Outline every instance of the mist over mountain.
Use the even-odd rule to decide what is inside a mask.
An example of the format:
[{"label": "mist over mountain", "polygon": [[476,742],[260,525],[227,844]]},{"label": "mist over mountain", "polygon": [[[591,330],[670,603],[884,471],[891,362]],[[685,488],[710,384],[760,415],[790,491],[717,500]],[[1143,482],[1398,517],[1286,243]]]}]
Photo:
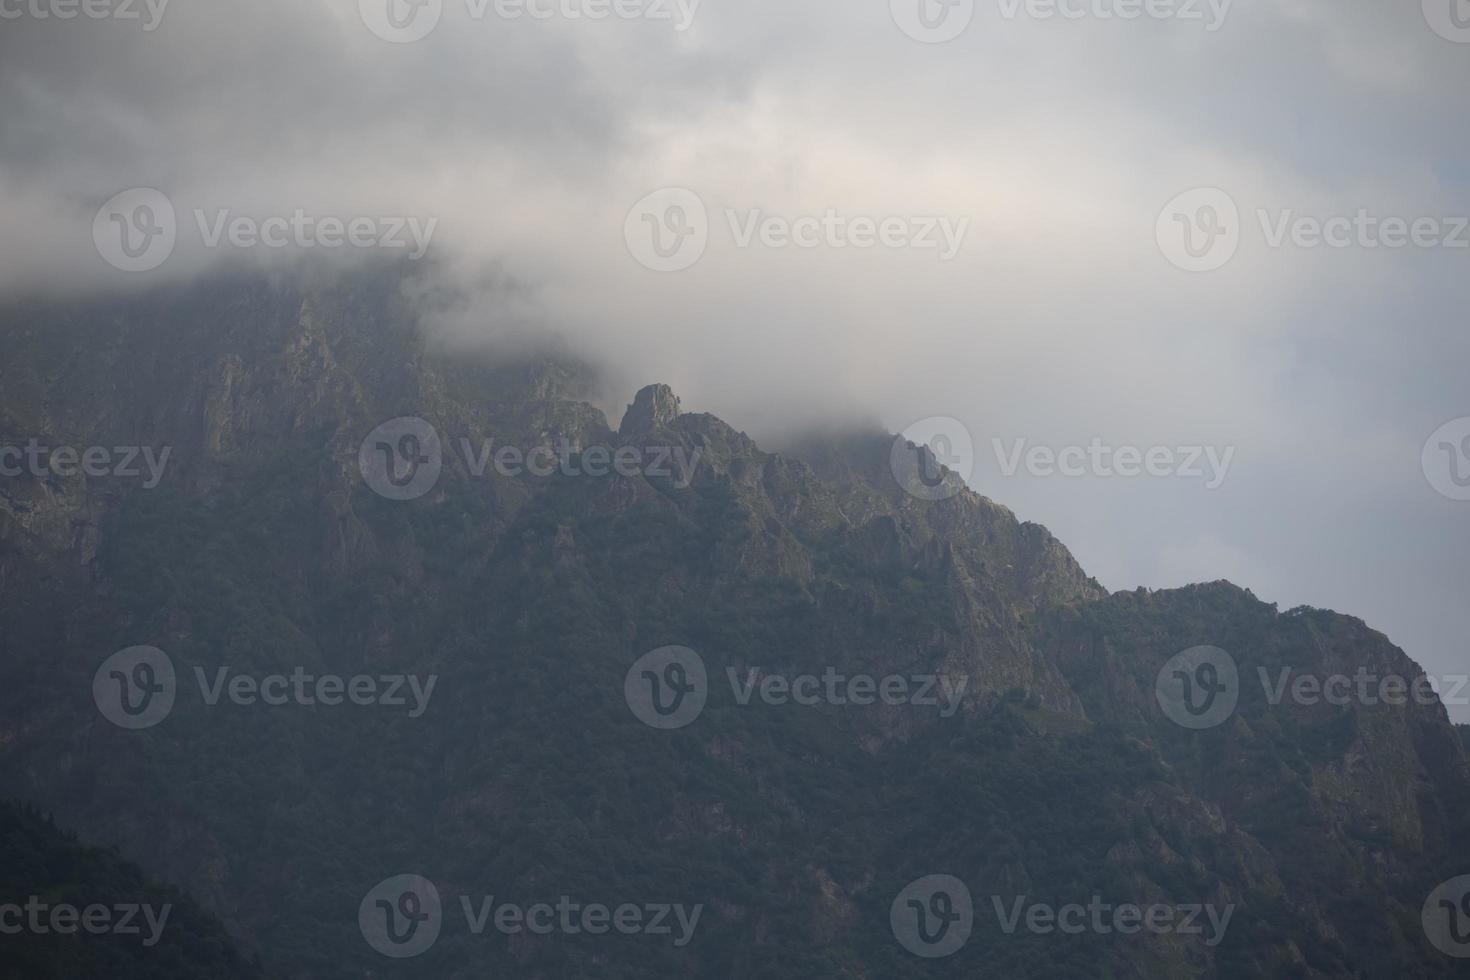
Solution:
[{"label": "mist over mountain", "polygon": [[[441,309],[441,329],[481,348],[533,347],[554,332],[609,379],[608,414],[651,377],[773,446],[804,430],[875,418],[892,432],[937,415],[962,421],[976,445],[972,487],[1055,530],[1108,588],[1173,587],[1224,575],[1281,604],[1350,608],[1387,630],[1435,675],[1465,673],[1467,524],[1423,477],[1420,452],[1445,420],[1464,418],[1465,292],[1454,217],[1470,215],[1467,60],[1446,0],[1396,6],[1362,0],[1164,4],[1160,15],[1051,14],[1032,3],[924,3],[965,29],[944,43],[924,43],[894,3],[635,3],[635,16],[595,17],[570,0],[542,18],[518,3],[392,1],[400,17],[436,18],[426,37],[401,44],[382,36],[388,1],[133,3],[136,18],[7,18],[0,34],[0,294],[109,295],[237,268],[290,268],[307,257],[383,254],[385,248],[319,244],[320,221],[416,220],[432,260],[470,301]],[[1190,478],[1042,477],[1001,465],[1017,440],[1056,451],[1097,438],[1110,446],[1235,448],[1235,462],[1219,487]],[[1208,274],[1183,271],[1161,254],[1156,223],[1174,197],[1198,187],[1225,191],[1241,218],[1231,261]],[[114,196],[141,187],[164,194],[178,225],[169,259],[147,273],[122,273],[98,256],[93,222]],[[629,254],[626,224],[639,201],[669,187],[695,193],[708,221],[703,256],[677,274],[652,271]],[[847,245],[852,221],[943,219],[966,228],[959,249]],[[1402,248],[1348,231],[1349,248],[1297,236],[1296,221],[1358,220],[1404,222]],[[309,242],[277,248],[229,235],[230,222],[295,218],[311,220]],[[781,228],[834,213],[843,223],[838,239],[803,248]],[[1433,220],[1441,248],[1408,241],[1415,220]],[[406,227],[387,254],[410,255],[420,247]]]},{"label": "mist over mountain", "polygon": [[[0,319],[0,445],[46,445],[48,464],[0,487],[0,633],[5,639],[0,765],[7,791],[189,892],[271,976],[965,976],[996,969],[1020,976],[1455,976],[1464,973],[1431,937],[1434,889],[1469,872],[1470,763],[1438,697],[1310,699],[1276,689],[1277,676],[1421,678],[1421,668],[1363,621],[1317,608],[1282,611],[1229,582],[1109,594],[1049,532],[970,490],[928,450],[876,430],[810,438],[778,455],[659,384],[642,387],[614,420],[585,400],[600,387],[589,368],[554,353],[490,362],[430,342],[401,269],[346,274],[223,278],[116,298],[10,305]],[[1221,650],[1238,677],[1224,698],[1162,694],[1177,675],[1218,687]],[[53,461],[65,446],[109,448],[107,473]],[[943,958],[930,958],[934,925],[964,938]],[[906,901],[941,917],[905,933]]]},{"label": "mist over mountain", "polygon": [[1470,416],[1464,376],[1470,291],[1470,0],[806,0],[0,0],[0,977],[528,978],[1378,978],[1470,976]]}]

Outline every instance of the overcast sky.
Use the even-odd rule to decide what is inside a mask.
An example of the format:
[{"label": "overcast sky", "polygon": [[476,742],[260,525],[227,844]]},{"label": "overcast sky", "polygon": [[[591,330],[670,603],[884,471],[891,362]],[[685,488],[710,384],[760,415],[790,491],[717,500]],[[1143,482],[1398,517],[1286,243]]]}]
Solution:
[{"label": "overcast sky", "polygon": [[[1468,423],[1431,434],[1470,413],[1468,306],[1470,188],[1470,3],[1465,0],[1062,0],[972,0],[422,0],[153,0],[58,20],[67,0],[0,0],[0,291],[118,289],[194,275],[219,262],[278,261],[292,250],[206,239],[223,218],[413,218],[436,269],[475,287],[477,300],[433,328],[493,350],[557,332],[609,371],[612,420],[638,384],[667,380],[691,409],[712,411],[772,446],[809,426],[873,418],[895,432],[931,416],[957,420],[975,447],[963,464],[975,488],[1053,530],[1108,588],[1163,587],[1227,577],[1269,601],[1330,607],[1364,617],[1437,675],[1470,672],[1470,503],[1452,477],[1469,473]],[[157,189],[175,212],[173,249],[157,269],[122,273],[103,260],[104,201],[138,187]],[[1091,454],[1078,477],[1026,466],[1027,450],[1090,446],[1169,449],[1152,467],[1163,473],[1208,446],[1226,466],[1192,475],[1103,476]],[[1329,222],[1335,246],[1317,243],[1306,217]],[[136,198],[122,198],[124,223],[138,216]]]}]

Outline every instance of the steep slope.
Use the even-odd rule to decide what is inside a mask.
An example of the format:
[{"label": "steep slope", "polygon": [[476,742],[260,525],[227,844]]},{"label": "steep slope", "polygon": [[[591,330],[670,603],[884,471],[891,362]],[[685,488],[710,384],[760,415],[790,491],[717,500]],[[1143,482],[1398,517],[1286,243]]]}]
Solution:
[{"label": "steep slope", "polygon": [[[1439,705],[1271,706],[1248,684],[1228,721],[1198,732],[1168,722],[1153,692],[1161,667],[1184,648],[1209,643],[1230,650],[1248,680],[1258,667],[1419,670],[1358,621],[1308,610],[1283,614],[1226,584],[1156,594],[1106,594],[1047,531],[966,490],[939,502],[906,494],[889,472],[892,437],[860,434],[773,455],[716,417],[686,412],[666,386],[639,391],[616,429],[588,403],[590,376],[561,357],[490,366],[427,346],[395,276],[378,269],[342,280],[230,281],[99,304],[17,307],[0,313],[0,445],[170,447],[161,479],[26,473],[0,481],[0,766],[6,786],[194,893],[279,975],[905,977],[1001,971],[1020,976],[1452,976],[1457,963],[1424,940],[1418,909],[1437,883],[1466,871],[1470,780],[1463,749]],[[703,904],[702,919],[687,945],[648,935],[475,933],[461,905],[497,901]],[[1206,903],[1234,909],[1222,936],[1004,931],[990,906],[1027,900]],[[894,939],[889,905],[910,880],[940,871],[964,880],[976,896],[976,928],[967,946],[945,960],[918,959]],[[445,906],[433,948],[403,962],[378,955],[359,930],[359,904],[380,881],[409,872],[432,879]],[[239,675],[433,676],[422,704],[236,703],[218,678]],[[164,650],[179,681],[172,709],[154,727],[127,731],[100,714],[93,679],[109,654],[139,644]],[[830,674],[963,680],[953,703],[774,703],[740,694],[751,678]],[[675,731],[645,725],[624,694],[638,658],[670,644],[693,649],[708,674],[703,712]],[[538,446],[561,458],[544,477],[527,472]]]},{"label": "steep slope", "polygon": [[104,849],[84,845],[33,810],[4,800],[0,803],[0,906],[13,906],[0,920],[0,976],[41,980],[125,980],[132,977],[181,978],[208,977],[248,978],[262,975],[257,966],[241,958],[218,923],[178,891],[147,879],[139,869]]}]

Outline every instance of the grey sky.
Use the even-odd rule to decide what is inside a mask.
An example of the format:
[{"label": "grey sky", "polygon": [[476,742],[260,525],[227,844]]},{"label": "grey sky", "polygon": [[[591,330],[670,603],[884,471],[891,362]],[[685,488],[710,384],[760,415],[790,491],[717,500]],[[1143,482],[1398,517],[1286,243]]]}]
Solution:
[{"label": "grey sky", "polygon": [[[125,289],[233,261],[282,261],[284,251],[202,247],[193,212],[437,217],[431,251],[439,268],[467,283],[507,282],[434,329],[490,348],[553,331],[608,367],[614,413],[639,383],[669,381],[690,408],[713,411],[772,445],[807,427],[873,417],[895,431],[929,415],[961,419],[975,440],[974,486],[1057,533],[1110,589],[1228,577],[1273,602],[1337,607],[1384,631],[1435,675],[1470,671],[1470,504],[1437,494],[1421,468],[1421,448],[1441,422],[1470,415],[1466,323],[1470,247],[1272,247],[1257,214],[1436,218],[1470,215],[1470,43],[1458,43],[1453,12],[1470,24],[1467,0],[1190,3],[1203,19],[1103,18],[1129,0],[1070,0],[1080,19],[1039,18],[1005,0],[977,0],[969,26],[944,44],[907,36],[919,0],[706,0],[694,7],[659,3],[672,17],[510,19],[447,0],[435,30],[414,43],[388,43],[368,29],[390,0],[171,0],[153,31],[142,21],[38,18],[53,0],[0,0],[0,289]],[[1110,445],[1236,447],[1223,485],[1208,491],[1200,479],[1004,476],[991,442],[1084,446],[1095,436]],[[923,248],[739,245],[739,229],[756,208],[762,217],[968,218],[961,249],[949,262]],[[110,269],[92,244],[92,216],[112,194],[139,185],[160,189],[178,210],[178,247],[162,268],[138,275]],[[1186,273],[1169,260],[1155,235],[1164,204],[1190,188],[1221,188],[1239,208],[1238,250],[1221,269]],[[708,247],[694,265],[672,273],[646,269],[624,239],[634,202],[666,186],[693,190],[707,210]],[[543,0],[538,10],[595,10],[596,0]]]}]

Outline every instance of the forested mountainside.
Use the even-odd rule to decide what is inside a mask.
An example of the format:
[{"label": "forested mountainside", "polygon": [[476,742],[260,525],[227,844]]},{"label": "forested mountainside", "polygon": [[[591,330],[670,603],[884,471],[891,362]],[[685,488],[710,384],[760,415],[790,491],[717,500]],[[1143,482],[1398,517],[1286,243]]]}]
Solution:
[{"label": "forested mountainside", "polygon": [[[653,384],[615,421],[591,405],[597,379],[565,354],[494,362],[429,344],[397,277],[377,270],[338,278],[230,279],[141,293],[126,302],[19,302],[0,312],[0,446],[107,447],[109,471],[53,465],[0,480],[0,776],[8,792],[191,894],[271,976],[762,977],[1448,977],[1467,970],[1425,937],[1425,902],[1440,883],[1470,872],[1470,777],[1465,740],[1436,700],[1274,703],[1260,676],[1423,673],[1386,638],[1353,617],[1311,608],[1284,612],[1230,583],[1108,594],[1050,533],[941,475],[953,492],[922,500],[895,478],[893,436],[863,432],[811,440],[781,455]],[[700,911],[668,931],[504,930],[479,915],[490,904],[580,902]],[[958,879],[973,897],[973,928],[951,956],[916,956],[899,937],[900,893],[930,874]],[[1227,652],[1239,675],[1233,708],[1203,728],[1176,723],[1157,690],[1175,657],[1200,646]],[[382,955],[370,937],[375,889],[402,874],[433,882],[435,934],[413,958]],[[1199,929],[1033,929],[1024,910],[1035,904],[1194,907]],[[905,698],[794,700],[791,678],[903,678]],[[637,701],[644,657],[672,646],[645,673],[703,704],[676,726]],[[12,893],[45,888],[40,860],[6,865]],[[101,961],[54,960],[54,975],[129,975]],[[540,446],[571,460],[538,477],[526,465]],[[47,853],[28,831],[6,841],[11,851]],[[238,964],[204,931],[211,962]],[[314,680],[336,677],[335,703]]]}]

